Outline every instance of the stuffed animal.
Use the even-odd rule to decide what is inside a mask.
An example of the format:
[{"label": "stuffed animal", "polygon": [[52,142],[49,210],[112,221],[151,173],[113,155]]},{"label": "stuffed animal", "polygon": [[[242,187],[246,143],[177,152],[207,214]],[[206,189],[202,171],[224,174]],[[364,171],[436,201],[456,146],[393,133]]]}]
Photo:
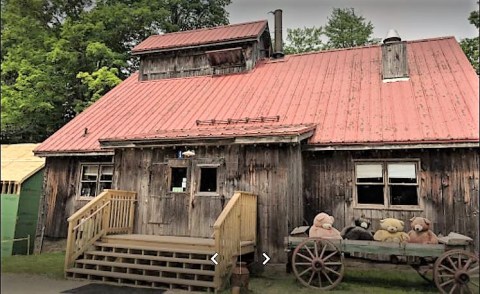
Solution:
[{"label": "stuffed animal", "polygon": [[373,236],[372,232],[368,230],[371,224],[369,220],[362,218],[357,218],[354,222],[354,226],[345,227],[341,232],[341,236],[343,239],[354,240],[373,240]]},{"label": "stuffed animal", "polygon": [[410,239],[407,233],[403,232],[404,226],[404,222],[394,218],[387,218],[380,220],[380,229],[376,231],[373,237],[375,241],[388,242],[398,242],[396,243],[406,242]]},{"label": "stuffed animal", "polygon": [[409,243],[435,244],[438,244],[438,240],[437,237],[430,229],[431,222],[427,219],[422,217],[413,217],[410,221],[412,230],[408,232],[409,239]]},{"label": "stuffed animal", "polygon": [[334,217],[322,212],[317,215],[314,219],[314,225],[310,228],[309,233],[309,237],[318,237],[328,239],[342,239],[339,231],[332,226],[334,221]]}]

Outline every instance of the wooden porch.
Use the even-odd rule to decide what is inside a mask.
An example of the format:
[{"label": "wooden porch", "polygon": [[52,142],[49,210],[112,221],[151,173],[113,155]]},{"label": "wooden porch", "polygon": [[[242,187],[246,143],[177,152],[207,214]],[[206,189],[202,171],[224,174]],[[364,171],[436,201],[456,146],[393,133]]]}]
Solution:
[{"label": "wooden porch", "polygon": [[[136,197],[135,192],[112,190],[106,190],[68,219],[69,225],[65,263],[66,278],[81,279],[140,287],[179,289],[191,291],[215,291],[226,287],[232,269],[238,256],[254,252],[256,241],[256,196],[245,192],[236,192],[215,222],[213,238],[201,238],[170,236],[161,236],[133,234],[134,213]],[[210,259],[217,252],[217,266]]]}]

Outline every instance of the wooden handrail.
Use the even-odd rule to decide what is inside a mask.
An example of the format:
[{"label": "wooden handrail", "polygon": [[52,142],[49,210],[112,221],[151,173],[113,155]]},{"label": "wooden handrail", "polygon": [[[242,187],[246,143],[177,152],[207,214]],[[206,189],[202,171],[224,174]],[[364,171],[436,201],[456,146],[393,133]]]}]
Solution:
[{"label": "wooden handrail", "polygon": [[65,260],[65,270],[72,266],[76,258],[85,252],[92,244],[103,236],[110,233],[132,233],[134,220],[134,203],[136,200],[136,192],[107,189],[105,190],[68,218],[68,230]]},{"label": "wooden handrail", "polygon": [[229,201],[217,219],[214,225],[215,250],[219,255],[216,259],[218,263],[215,267],[215,273],[214,282],[217,289],[223,288],[225,280],[228,276],[233,264],[238,256],[241,255],[241,241],[251,241],[256,242],[256,228],[257,206],[257,200],[256,195],[250,193],[237,191]]}]

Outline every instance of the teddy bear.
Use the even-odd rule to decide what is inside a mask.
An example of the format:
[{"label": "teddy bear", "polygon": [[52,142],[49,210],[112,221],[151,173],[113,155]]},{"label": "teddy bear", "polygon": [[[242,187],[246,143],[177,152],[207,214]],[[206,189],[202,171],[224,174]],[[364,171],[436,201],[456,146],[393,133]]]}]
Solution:
[{"label": "teddy bear", "polygon": [[334,221],[334,217],[329,215],[323,212],[317,215],[314,219],[314,225],[310,228],[309,233],[309,237],[318,237],[328,239],[342,239],[339,231],[332,226]]},{"label": "teddy bear", "polygon": [[431,221],[427,219],[422,217],[413,217],[410,221],[412,230],[408,232],[409,239],[409,243],[435,244],[438,244],[437,236],[430,230]]},{"label": "teddy bear", "polygon": [[376,231],[373,237],[375,241],[388,242],[394,242],[401,243],[406,242],[410,239],[407,233],[403,232],[404,226],[404,222],[400,220],[393,218],[386,218],[381,220],[380,221],[380,229]]},{"label": "teddy bear", "polygon": [[341,236],[343,239],[356,240],[373,240],[373,236],[372,232],[368,230],[371,224],[370,221],[364,218],[361,217],[354,220],[354,226],[349,226],[344,228],[341,232]]}]

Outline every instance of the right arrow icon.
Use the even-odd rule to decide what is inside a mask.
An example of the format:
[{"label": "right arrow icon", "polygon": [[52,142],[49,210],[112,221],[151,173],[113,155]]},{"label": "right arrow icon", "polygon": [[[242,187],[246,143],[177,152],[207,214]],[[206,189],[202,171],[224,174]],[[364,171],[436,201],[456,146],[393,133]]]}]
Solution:
[{"label": "right arrow icon", "polygon": [[270,259],[270,257],[265,253],[263,253],[263,255],[265,259],[263,263],[263,265],[266,265]]}]

